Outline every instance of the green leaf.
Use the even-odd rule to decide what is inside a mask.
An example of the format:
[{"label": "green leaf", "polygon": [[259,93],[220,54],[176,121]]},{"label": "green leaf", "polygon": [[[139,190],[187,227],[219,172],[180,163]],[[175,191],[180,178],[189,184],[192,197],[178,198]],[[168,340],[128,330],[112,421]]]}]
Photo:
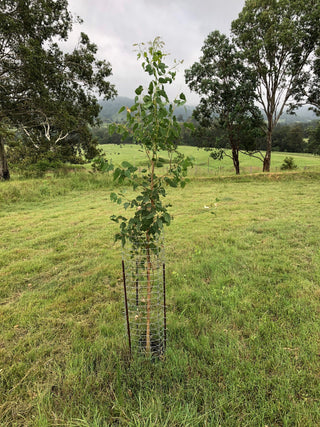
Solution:
[{"label": "green leaf", "polygon": [[123,106],[119,109],[118,114],[120,114],[125,110],[125,106]]},{"label": "green leaf", "polygon": [[157,223],[157,225],[160,230],[163,229],[163,223],[160,218],[158,218]]},{"label": "green leaf", "polygon": [[133,133],[138,129],[139,125],[138,123],[135,123],[133,127]]},{"label": "green leaf", "polygon": [[166,183],[170,186],[174,188],[178,187],[177,186],[177,183],[173,180],[170,178],[166,177],[165,180]]},{"label": "green leaf", "polygon": [[113,123],[109,125],[108,130],[109,134],[111,135],[118,131],[118,126],[114,123]]},{"label": "green leaf", "polygon": [[149,95],[145,95],[143,98],[143,102],[147,105],[147,104],[152,103],[152,99]]},{"label": "green leaf", "polygon": [[118,198],[117,194],[113,192],[110,194],[110,198],[112,202],[116,202]]},{"label": "green leaf", "polygon": [[152,212],[148,214],[145,218],[146,219],[153,219],[155,215],[155,212]]},{"label": "green leaf", "polygon": [[143,90],[143,86],[141,84],[135,91],[136,94],[139,95],[141,94]]},{"label": "green leaf", "polygon": [[148,72],[149,75],[152,75],[153,73],[153,69],[151,65],[152,64],[148,64],[145,68],[145,71]]},{"label": "green leaf", "polygon": [[158,92],[159,94],[159,95],[163,97],[167,100],[168,98],[167,94],[164,89],[162,89]]},{"label": "green leaf", "polygon": [[169,225],[171,221],[171,217],[169,213],[165,212],[163,216],[164,220],[164,222],[168,225]]},{"label": "green leaf", "polygon": [[113,174],[113,177],[114,181],[118,179],[121,174],[121,169],[117,168],[116,168]]},{"label": "green leaf", "polygon": [[190,130],[194,130],[195,128],[193,124],[189,122],[184,122],[183,125],[184,127],[190,129]]},{"label": "green leaf", "polygon": [[122,167],[125,168],[129,168],[127,169],[131,168],[129,169],[133,168],[133,165],[131,164],[127,161],[123,161],[121,164]]}]

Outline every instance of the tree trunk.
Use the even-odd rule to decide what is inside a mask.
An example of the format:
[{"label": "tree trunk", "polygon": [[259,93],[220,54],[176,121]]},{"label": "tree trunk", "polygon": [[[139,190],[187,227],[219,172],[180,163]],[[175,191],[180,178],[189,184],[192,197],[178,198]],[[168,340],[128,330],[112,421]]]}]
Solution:
[{"label": "tree trunk", "polygon": [[0,135],[0,180],[9,180],[10,178],[10,174],[8,166],[6,154],[4,144],[4,140],[3,136]]},{"label": "tree trunk", "polygon": [[264,158],[263,163],[263,172],[270,172],[271,158],[271,152],[267,152]]},{"label": "tree trunk", "polygon": [[240,170],[239,155],[239,150],[237,148],[233,148],[232,151],[232,156],[233,162],[235,169],[237,175],[240,174]]},{"label": "tree trunk", "polygon": [[263,163],[263,172],[270,172],[271,160],[272,141],[272,130],[271,126],[268,127],[267,136],[267,143],[266,152]]}]

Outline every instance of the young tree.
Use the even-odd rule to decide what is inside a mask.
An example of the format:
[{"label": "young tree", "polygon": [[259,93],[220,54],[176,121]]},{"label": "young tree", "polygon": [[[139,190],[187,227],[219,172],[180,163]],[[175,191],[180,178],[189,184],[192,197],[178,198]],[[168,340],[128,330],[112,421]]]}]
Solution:
[{"label": "young tree", "polygon": [[256,74],[244,66],[241,54],[234,44],[224,35],[216,30],[208,36],[202,48],[203,57],[185,72],[186,81],[191,89],[201,95],[200,103],[193,114],[201,126],[208,127],[216,125],[222,127],[229,141],[232,154],[232,158],[236,173],[240,174],[239,154],[240,150],[253,151],[255,146],[254,141],[264,123],[260,112],[255,103]]},{"label": "young tree", "polygon": [[[135,198],[124,201],[124,209],[133,208],[135,214],[129,219],[122,216],[112,216],[112,220],[120,223],[120,231],[115,235],[116,240],[121,240],[123,247],[127,242],[131,243],[133,252],[143,249],[146,254],[147,284],[146,331],[146,339],[145,348],[147,355],[150,355],[151,347],[150,335],[151,337],[150,324],[152,292],[151,271],[151,255],[153,251],[157,251],[156,243],[165,225],[169,225],[172,217],[163,201],[166,194],[166,187],[184,186],[186,182],[185,178],[187,171],[187,167],[192,164],[190,159],[177,152],[176,144],[181,132],[181,127],[174,114],[174,107],[183,105],[186,100],[184,94],[180,94],[179,98],[170,103],[165,88],[165,84],[171,84],[175,78],[176,72],[164,62],[166,55],[163,50],[165,44],[157,37],[152,43],[139,45],[138,59],[142,60],[143,70],[152,78],[146,92],[141,85],[136,90],[135,103],[130,108],[122,107],[118,113],[127,110],[127,122],[123,125],[114,126],[114,130],[118,130],[124,138],[132,135],[133,141],[141,146],[146,155],[148,165],[146,169],[142,171],[142,176],[137,175],[137,168],[128,162],[123,162],[121,167],[114,170],[114,179],[121,183],[127,178],[135,191],[138,187],[142,190]],[[167,151],[169,158],[169,170],[161,175],[156,172],[156,167],[160,160],[160,151]],[[111,200],[121,204],[126,195],[111,193]]]},{"label": "young tree", "polygon": [[[0,5],[0,117],[0,123],[8,120],[12,127],[21,128],[30,139],[35,147],[47,144],[50,151],[65,142],[72,144],[76,139],[71,134],[78,133],[86,143],[80,149],[91,143],[83,136],[87,133],[87,126],[96,124],[100,108],[96,98],[97,93],[106,98],[112,97],[115,93],[114,87],[105,79],[111,75],[111,64],[96,59],[97,48],[82,32],[78,47],[72,53],[63,53],[54,39],[66,40],[72,28],[73,20],[68,8],[67,0],[4,0]],[[0,138],[0,179],[9,179],[10,175],[5,159],[5,140]]]},{"label": "young tree", "polygon": [[263,171],[270,171],[272,143],[272,133],[286,107],[292,111],[306,101],[306,91],[310,78],[310,62],[320,37],[320,4],[318,0],[246,0],[245,5],[239,16],[232,24],[232,31],[236,38],[238,47],[242,50],[246,60],[246,65],[251,68],[257,73],[259,81],[258,90],[258,100],[267,116],[266,141],[266,154],[264,158]]}]

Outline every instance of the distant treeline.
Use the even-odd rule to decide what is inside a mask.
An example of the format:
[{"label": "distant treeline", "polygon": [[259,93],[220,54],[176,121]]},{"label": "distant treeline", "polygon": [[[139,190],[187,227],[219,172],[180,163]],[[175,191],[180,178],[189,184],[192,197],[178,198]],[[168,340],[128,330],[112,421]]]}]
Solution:
[{"label": "distant treeline", "polygon": [[[282,123],[277,125],[273,134],[273,151],[320,154],[320,126],[319,121],[315,120],[311,122],[299,122],[287,124]],[[229,149],[229,141],[221,128],[217,127],[203,131],[195,124],[195,131],[192,132],[188,129],[182,127],[182,139],[176,143],[182,145],[202,147],[223,148]],[[105,123],[102,127],[97,127],[92,129],[92,133],[97,142],[102,145],[107,144],[129,144],[134,142],[129,136],[126,140],[122,141],[120,135],[109,132],[109,125]],[[265,139],[261,137],[261,140],[257,140],[256,150],[264,150]]]},{"label": "distant treeline", "polygon": [[[101,109],[99,116],[103,123],[109,123],[125,121],[126,117],[126,112],[119,114],[118,113],[121,107],[125,106],[129,107],[134,104],[134,100],[128,97],[119,96],[111,100],[99,100],[99,104]],[[317,119],[316,115],[307,105],[299,108],[294,115],[288,113],[284,113],[281,118],[281,123],[288,124],[310,122]],[[175,114],[179,122],[180,121],[189,121],[192,116],[195,106],[189,105],[184,106],[175,108]],[[261,109],[264,119],[267,119],[264,113]]]},{"label": "distant treeline", "polygon": [[[320,123],[314,112],[310,110],[310,106],[306,105],[298,109],[295,115],[284,113],[281,120],[273,131],[272,138],[272,151],[320,154]],[[202,128],[199,124],[193,117],[194,107],[189,106],[179,108],[175,111],[178,122],[192,121],[195,127],[194,132],[182,126],[182,136],[180,141],[177,141],[177,145],[184,145],[202,147],[206,147],[216,149],[230,149],[230,139],[223,128],[219,125],[217,120],[215,125]],[[126,144],[133,143],[132,137],[128,137],[126,140],[122,141],[120,135],[109,132],[109,125],[114,122],[121,122],[126,120],[126,112],[118,114],[119,109],[124,105],[129,107],[134,103],[132,99],[124,97],[118,97],[113,100],[103,101],[99,101],[101,107],[100,118],[104,125],[92,129],[93,136],[98,144]],[[265,137],[256,136],[254,143],[248,143],[251,151],[259,150],[264,151],[266,148],[266,141]],[[262,113],[264,120],[266,120],[265,114]]]}]

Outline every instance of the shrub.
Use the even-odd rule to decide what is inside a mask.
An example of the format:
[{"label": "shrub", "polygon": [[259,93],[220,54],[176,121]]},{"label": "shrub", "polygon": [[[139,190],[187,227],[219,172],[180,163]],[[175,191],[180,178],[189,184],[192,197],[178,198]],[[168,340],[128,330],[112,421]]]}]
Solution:
[{"label": "shrub", "polygon": [[298,166],[295,163],[293,157],[286,157],[284,160],[282,165],[281,166],[281,170],[292,170],[297,169]]}]

